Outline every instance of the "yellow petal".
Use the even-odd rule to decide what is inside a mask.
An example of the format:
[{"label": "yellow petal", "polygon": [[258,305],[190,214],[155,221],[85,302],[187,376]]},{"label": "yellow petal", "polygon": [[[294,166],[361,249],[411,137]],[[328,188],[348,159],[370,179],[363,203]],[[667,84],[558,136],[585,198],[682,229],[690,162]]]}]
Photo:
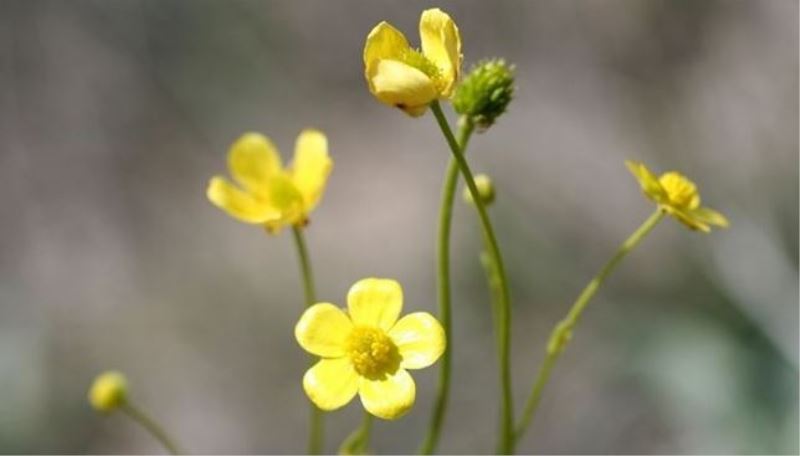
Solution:
[{"label": "yellow petal", "polygon": [[349,315],[355,325],[361,325],[375,327],[387,331],[393,327],[402,309],[403,293],[399,283],[390,279],[366,278],[357,282],[350,288],[347,297]]},{"label": "yellow petal", "polygon": [[439,68],[443,84],[441,96],[450,97],[458,80],[462,61],[461,42],[459,31],[455,23],[448,15],[438,8],[425,10],[421,15],[419,27],[423,54]]},{"label": "yellow petal", "polygon": [[243,191],[222,177],[216,176],[210,180],[207,190],[207,196],[211,203],[227,212],[228,214],[241,221],[248,223],[264,223],[280,219],[281,213],[264,201],[256,198],[251,194]]},{"label": "yellow petal", "polygon": [[631,173],[632,173],[639,183],[644,193],[652,200],[659,203],[666,202],[668,196],[656,177],[645,165],[639,162],[625,160],[625,163]]},{"label": "yellow petal", "polygon": [[310,212],[316,205],[322,194],[329,174],[332,168],[333,164],[328,154],[328,146],[326,137],[321,131],[307,129],[300,134],[296,141],[295,154],[292,166],[292,180],[295,186],[302,196],[304,201],[306,213]]},{"label": "yellow petal", "polygon": [[265,193],[268,180],[273,174],[281,170],[281,160],[276,148],[268,138],[258,133],[246,133],[237,140],[231,147],[228,154],[228,164],[231,174],[237,182],[250,192],[259,195]]},{"label": "yellow petal", "polygon": [[688,212],[684,210],[673,207],[665,207],[666,211],[674,216],[676,219],[689,228],[693,230],[698,230],[709,234],[711,230],[709,226],[701,220],[694,217],[691,212]]},{"label": "yellow petal", "polygon": [[340,357],[346,354],[346,341],[353,327],[352,323],[342,309],[330,303],[317,303],[305,310],[295,327],[295,337],[302,348],[310,353],[323,357]]},{"label": "yellow petal", "polygon": [[396,345],[402,358],[401,367],[409,369],[419,369],[430,366],[439,358],[446,348],[446,340],[444,330],[440,324],[431,314],[424,312],[418,312],[403,316],[388,333]]},{"label": "yellow petal", "polygon": [[383,21],[374,27],[368,35],[366,41],[363,56],[365,66],[365,70],[380,60],[387,59],[398,60],[410,47],[405,37],[402,33],[387,22]]},{"label": "yellow petal", "polygon": [[360,377],[359,394],[362,404],[368,412],[380,418],[388,420],[399,418],[413,406],[415,399],[415,383],[410,374],[405,369],[399,368],[394,375],[388,375],[384,380],[371,380],[365,377]]},{"label": "yellow petal", "polygon": [[348,358],[336,358],[334,359],[322,359],[307,371],[303,378],[303,387],[310,400],[320,409],[328,411],[342,407],[352,400],[359,388],[359,378]]},{"label": "yellow petal", "polygon": [[423,115],[426,111],[428,106],[428,104],[414,107],[405,107],[401,108],[405,113],[412,117],[419,117]]},{"label": "yellow petal", "polygon": [[274,235],[279,234],[282,228],[288,226],[304,224],[307,218],[307,214],[304,209],[303,198],[289,177],[282,173],[272,177],[267,186],[267,192],[265,198],[269,201],[270,207],[278,211],[279,217],[268,221],[264,224],[268,233]]},{"label": "yellow petal", "polygon": [[715,225],[726,229],[729,225],[729,221],[724,215],[717,211],[706,207],[700,207],[690,212],[691,217],[704,223],[711,225]]},{"label": "yellow petal", "polygon": [[402,109],[410,115],[415,117],[424,113],[427,105],[439,96],[432,80],[421,71],[406,64],[393,60],[381,60],[367,68],[367,76],[371,92],[383,103]]},{"label": "yellow petal", "polygon": [[306,217],[306,213],[304,209],[303,198],[301,194],[294,184],[291,178],[282,172],[271,177],[267,185],[266,196],[271,206],[281,212],[281,218],[277,222],[280,224],[298,224],[303,222]]},{"label": "yellow petal", "polygon": [[304,350],[315,355],[327,358],[333,358],[345,355],[347,338],[354,327],[343,310],[328,302],[321,302],[309,307],[301,316],[294,328],[294,337]]}]

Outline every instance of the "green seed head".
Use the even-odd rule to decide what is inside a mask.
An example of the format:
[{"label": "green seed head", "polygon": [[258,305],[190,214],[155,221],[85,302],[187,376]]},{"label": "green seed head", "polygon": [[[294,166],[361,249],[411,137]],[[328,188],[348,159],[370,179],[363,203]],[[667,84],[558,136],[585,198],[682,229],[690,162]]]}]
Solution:
[{"label": "green seed head", "polygon": [[453,98],[453,105],[456,112],[468,117],[481,129],[488,129],[506,110],[513,97],[514,89],[514,66],[508,64],[502,59],[492,59],[479,62],[464,79],[456,91]]}]

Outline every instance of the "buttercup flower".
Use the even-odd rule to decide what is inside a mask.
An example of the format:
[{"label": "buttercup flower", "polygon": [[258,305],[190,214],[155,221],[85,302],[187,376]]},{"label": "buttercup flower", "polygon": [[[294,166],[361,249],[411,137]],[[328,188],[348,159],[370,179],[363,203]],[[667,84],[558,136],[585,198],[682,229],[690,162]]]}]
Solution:
[{"label": "buttercup flower", "polygon": [[657,203],[661,210],[673,216],[692,230],[699,230],[707,233],[711,231],[710,225],[715,225],[723,228],[728,227],[729,223],[725,216],[715,210],[705,207],[701,207],[701,201],[699,193],[695,184],[680,173],[672,171],[663,174],[658,178],[642,163],[631,161],[625,161],[626,165],[630,171],[637,179],[644,193],[648,198]]},{"label": "buttercup flower", "polygon": [[419,24],[421,43],[421,52],[411,47],[403,34],[385,21],[374,27],[367,37],[363,55],[365,67],[365,76],[371,92],[382,102],[401,109],[410,115],[415,117],[424,114],[428,104],[437,99],[451,97],[459,77],[462,59],[460,34],[456,25],[449,16],[438,8],[426,10],[422,13]]},{"label": "buttercup flower", "polygon": [[347,297],[347,312],[330,303],[317,303],[306,310],[295,327],[295,336],[302,349],[323,358],[307,371],[303,379],[304,390],[314,404],[324,410],[334,410],[347,404],[358,393],[365,409],[371,414],[384,419],[397,419],[409,410],[415,401],[415,383],[407,369],[421,369],[434,363],[445,350],[445,336],[443,328],[433,316],[425,312],[412,313],[398,320],[402,307],[403,296],[401,287],[395,280],[368,278],[359,281],[350,288]]},{"label": "buttercup flower", "polygon": [[308,129],[301,132],[296,141],[294,160],[289,167],[283,168],[279,153],[269,138],[257,133],[246,133],[231,146],[228,155],[228,168],[237,185],[220,176],[215,176],[210,180],[207,190],[207,198],[215,205],[242,222],[264,225],[270,233],[276,233],[283,227],[289,225],[299,226],[307,222],[309,214],[319,202],[333,164],[328,154],[327,140],[324,134],[315,130]]},{"label": "buttercup flower", "polygon": [[89,390],[88,397],[91,406],[98,411],[107,412],[114,410],[124,404],[127,399],[127,381],[124,375],[119,372],[113,371],[107,371],[97,376]]}]

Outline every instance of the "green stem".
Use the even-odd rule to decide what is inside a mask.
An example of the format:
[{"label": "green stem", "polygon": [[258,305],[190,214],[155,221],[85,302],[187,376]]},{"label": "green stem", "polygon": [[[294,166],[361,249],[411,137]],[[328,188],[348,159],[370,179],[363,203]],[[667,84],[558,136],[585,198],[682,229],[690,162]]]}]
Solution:
[{"label": "green stem", "polygon": [[301,228],[296,226],[292,228],[293,235],[300,260],[305,297],[305,304],[306,308],[312,306],[316,301],[314,281],[310,260],[303,233]]},{"label": "green stem", "polygon": [[490,255],[497,268],[497,274],[501,284],[499,319],[501,332],[498,337],[499,341],[499,361],[501,392],[501,414],[500,437],[497,449],[498,453],[507,454],[513,453],[513,409],[510,362],[510,328],[511,314],[508,283],[501,255],[493,228],[475,183],[473,174],[454,136],[438,102],[434,101],[430,106],[438,124],[447,142],[472,197],[480,219],[481,227],[486,237]]},{"label": "green stem", "polygon": [[635,248],[642,240],[664,217],[664,213],[660,210],[656,210],[631,236],[624,241],[618,250],[583,290],[564,319],[556,325],[551,334],[547,347],[546,356],[541,365],[519,424],[516,429],[514,436],[515,442],[519,440],[531,423],[542,396],[543,390],[549,379],[552,368],[570,340],[573,330],[591,299],[607,277],[611,273],[626,254]]},{"label": "green stem", "polygon": [[[313,273],[311,267],[310,259],[301,227],[294,226],[292,230],[300,262],[303,281],[306,308],[312,306],[316,301]],[[307,449],[309,454],[320,454],[322,451],[324,436],[323,412],[313,404],[310,404],[310,422]]]},{"label": "green stem", "polygon": [[120,409],[133,420],[139,424],[157,440],[161,443],[170,454],[175,455],[182,454],[178,447],[169,437],[162,427],[142,411],[128,401],[121,405]]},{"label": "green stem", "polygon": [[[446,343],[446,349],[441,358],[436,398],[430,426],[426,437],[420,449],[420,454],[433,454],[438,444],[448,402],[452,359],[452,328],[451,305],[450,262],[450,237],[453,207],[458,179],[459,169],[456,160],[452,158],[448,164],[443,185],[440,205],[437,248],[437,289],[438,295],[439,317],[445,331]],[[464,151],[474,129],[472,123],[463,123],[459,131],[458,143],[460,150]]]},{"label": "green stem", "polygon": [[340,447],[339,454],[344,454],[361,455],[367,453],[372,423],[372,415],[365,410],[364,413],[361,425],[347,437]]},{"label": "green stem", "polygon": [[[497,273],[497,269],[491,257],[488,253],[489,247],[485,236],[483,236],[483,242],[484,248],[480,255],[480,261],[484,269],[491,300],[491,310],[495,334],[497,337],[501,333],[500,322],[500,298],[502,291],[499,277]],[[498,348],[500,345],[500,341],[498,337]]]},{"label": "green stem", "polygon": [[371,414],[365,410],[363,417],[361,429],[361,444],[360,446],[361,454],[366,454],[368,449],[370,438],[371,429],[373,420]]}]

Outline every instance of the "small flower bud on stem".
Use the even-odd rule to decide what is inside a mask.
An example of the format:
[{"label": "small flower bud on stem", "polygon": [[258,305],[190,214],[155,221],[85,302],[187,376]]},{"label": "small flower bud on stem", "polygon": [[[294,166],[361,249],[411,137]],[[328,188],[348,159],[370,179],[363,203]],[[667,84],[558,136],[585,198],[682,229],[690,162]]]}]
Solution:
[{"label": "small flower bud on stem", "polygon": [[[484,205],[487,206],[494,202],[495,196],[495,190],[492,181],[488,175],[484,174],[479,174],[475,176],[475,184],[478,190],[479,196]],[[470,204],[474,204],[474,201],[468,188],[465,188],[463,195],[465,201]]]}]

